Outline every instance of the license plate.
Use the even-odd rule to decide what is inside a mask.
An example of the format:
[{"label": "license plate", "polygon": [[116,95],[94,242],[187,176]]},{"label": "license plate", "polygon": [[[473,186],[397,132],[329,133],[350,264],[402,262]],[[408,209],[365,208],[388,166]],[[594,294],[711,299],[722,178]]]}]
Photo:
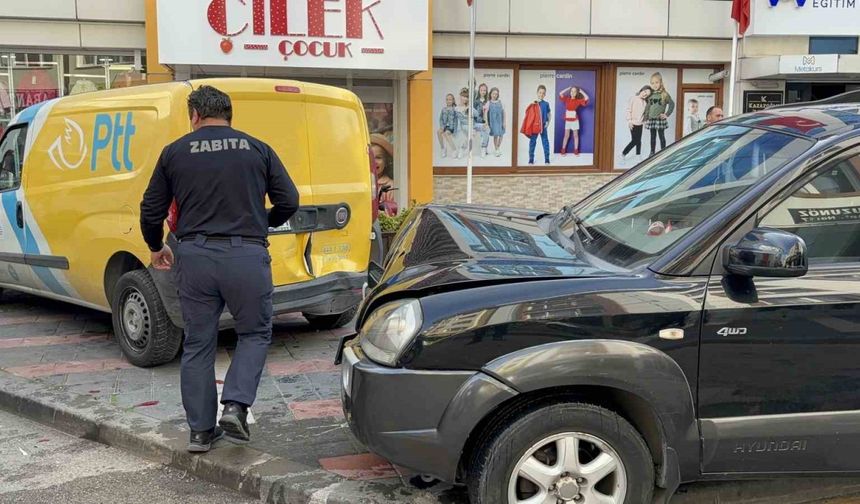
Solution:
[{"label": "license plate", "polygon": [[354,352],[351,348],[345,348],[343,353],[344,358],[342,366],[342,384],[345,394],[349,397],[351,397],[352,389],[351,391],[353,369],[358,360],[358,359]]}]

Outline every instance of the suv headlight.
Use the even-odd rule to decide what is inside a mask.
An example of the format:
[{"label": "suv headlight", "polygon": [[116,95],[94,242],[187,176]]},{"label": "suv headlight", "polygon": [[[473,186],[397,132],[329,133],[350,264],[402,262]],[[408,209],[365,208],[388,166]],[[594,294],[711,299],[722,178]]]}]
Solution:
[{"label": "suv headlight", "polygon": [[399,358],[416,336],[421,328],[423,321],[421,306],[417,299],[405,299],[383,305],[372,313],[364,324],[361,330],[361,348],[368,358],[378,363],[390,366],[395,366]]}]

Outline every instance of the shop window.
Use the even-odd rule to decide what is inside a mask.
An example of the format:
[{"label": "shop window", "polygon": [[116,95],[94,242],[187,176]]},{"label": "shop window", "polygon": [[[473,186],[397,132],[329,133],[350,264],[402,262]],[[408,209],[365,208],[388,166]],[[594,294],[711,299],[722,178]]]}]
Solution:
[{"label": "shop window", "polygon": [[134,57],[129,55],[77,55],[77,68],[85,68],[98,67],[103,68],[107,65],[134,65]]},{"label": "shop window", "polygon": [[135,55],[72,55],[41,53],[0,53],[0,134],[4,130],[14,115],[29,107],[45,101],[59,97],[113,88],[141,85],[146,83],[145,64],[145,55],[141,54],[141,68],[135,67]]},{"label": "shop window", "polygon": [[858,54],[858,37],[810,37],[809,42],[809,54]]}]

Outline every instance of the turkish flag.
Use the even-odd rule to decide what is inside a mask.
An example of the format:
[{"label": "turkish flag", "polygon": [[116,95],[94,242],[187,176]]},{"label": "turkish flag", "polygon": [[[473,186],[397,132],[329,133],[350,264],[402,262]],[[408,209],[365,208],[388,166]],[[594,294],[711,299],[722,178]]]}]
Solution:
[{"label": "turkish flag", "polygon": [[738,24],[738,30],[740,35],[743,36],[750,24],[750,4],[751,0],[733,0],[731,16]]}]

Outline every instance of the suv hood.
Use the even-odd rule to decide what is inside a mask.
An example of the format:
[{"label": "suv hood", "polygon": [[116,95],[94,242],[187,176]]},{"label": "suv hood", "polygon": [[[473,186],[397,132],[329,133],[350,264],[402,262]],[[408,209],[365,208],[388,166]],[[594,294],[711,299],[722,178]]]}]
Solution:
[{"label": "suv hood", "polygon": [[494,207],[433,205],[415,209],[394,242],[387,257],[385,270],[374,290],[373,297],[404,290],[413,291],[436,291],[461,289],[480,284],[512,283],[540,279],[609,276],[613,274],[590,265],[551,239],[537,220],[544,212]]}]

